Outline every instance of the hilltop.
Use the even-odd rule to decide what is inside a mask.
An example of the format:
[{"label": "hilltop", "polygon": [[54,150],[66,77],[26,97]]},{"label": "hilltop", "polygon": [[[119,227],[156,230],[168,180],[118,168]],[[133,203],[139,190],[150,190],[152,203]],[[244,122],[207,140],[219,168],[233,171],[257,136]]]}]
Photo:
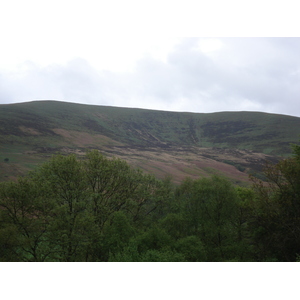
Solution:
[{"label": "hilltop", "polygon": [[265,161],[269,160],[274,162],[291,154],[290,143],[297,143],[300,135],[300,118],[283,115],[254,112],[235,112],[201,113],[172,112],[141,109],[77,104],[57,101],[35,101],[25,103],[0,105],[0,180],[7,180],[23,174],[55,153],[72,153],[83,154],[89,149],[97,149],[109,156],[113,155],[125,159],[132,165],[143,169],[161,178],[168,174],[173,176],[175,182],[179,182],[186,176],[196,177],[201,176],[206,176],[214,172],[220,172],[236,181],[248,181],[248,172],[259,172]]}]

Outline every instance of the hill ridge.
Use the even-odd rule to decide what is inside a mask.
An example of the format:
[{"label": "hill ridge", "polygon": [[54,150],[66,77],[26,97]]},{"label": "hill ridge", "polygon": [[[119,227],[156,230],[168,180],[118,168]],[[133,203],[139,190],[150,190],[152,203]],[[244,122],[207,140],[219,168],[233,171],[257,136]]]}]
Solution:
[{"label": "hill ridge", "polygon": [[[225,161],[231,163],[238,160],[234,159],[234,151],[243,151],[245,158],[248,150],[254,153],[261,153],[261,157],[272,159],[279,156],[285,157],[291,154],[290,143],[297,143],[300,135],[300,118],[291,116],[258,112],[223,112],[207,113],[175,112],[134,108],[125,108],[113,106],[83,104],[51,100],[36,100],[34,101],[0,105],[0,162],[7,158],[11,157],[10,161],[27,168],[46,158],[52,153],[60,151],[79,153],[91,148],[95,148],[109,154],[115,153],[139,166],[143,163],[133,159],[133,154],[126,154],[126,149],[130,149],[136,154],[138,150],[140,154],[148,152],[149,158],[154,157],[154,153],[167,156],[182,153],[187,156],[196,151],[197,155],[192,158],[197,160],[197,156],[208,155],[207,149],[213,153],[214,160],[218,162],[218,155],[224,156],[218,149],[228,149],[232,151],[232,158],[219,158],[219,162]],[[27,167],[23,160],[27,162]]]},{"label": "hill ridge", "polygon": [[250,111],[246,110],[236,111],[227,111],[205,112],[199,112],[181,111],[177,111],[165,110],[145,108],[131,107],[126,107],[109,105],[101,104],[81,103],[68,101],[58,100],[52,100],[48,99],[50,100],[32,100],[24,102],[4,103],[0,103],[0,107],[3,106],[23,105],[34,104],[42,104],[49,103],[58,104],[58,103],[75,105],[80,106],[103,107],[120,109],[131,110],[151,111],[158,112],[164,112],[184,114],[202,114],[206,115],[215,114],[238,113],[253,113],[278,116],[289,117],[298,119],[299,117],[287,114],[273,113],[258,111]]}]

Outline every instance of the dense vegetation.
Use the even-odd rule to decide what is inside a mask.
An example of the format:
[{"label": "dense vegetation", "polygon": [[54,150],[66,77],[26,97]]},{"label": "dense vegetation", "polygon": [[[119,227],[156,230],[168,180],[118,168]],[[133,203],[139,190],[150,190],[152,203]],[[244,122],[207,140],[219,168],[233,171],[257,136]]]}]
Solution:
[{"label": "dense vegetation", "polygon": [[177,186],[173,186],[170,178],[161,181],[152,176],[130,167],[126,162],[119,159],[108,159],[95,150],[88,152],[84,158],[79,158],[74,155],[57,155],[34,171],[14,182],[0,182],[0,261],[163,261],[210,261],[297,261],[300,250],[300,146],[294,146],[294,156],[267,167],[265,173],[267,184],[253,177],[253,186],[249,188],[234,186],[228,179],[215,175],[211,177],[194,180],[188,178]]}]

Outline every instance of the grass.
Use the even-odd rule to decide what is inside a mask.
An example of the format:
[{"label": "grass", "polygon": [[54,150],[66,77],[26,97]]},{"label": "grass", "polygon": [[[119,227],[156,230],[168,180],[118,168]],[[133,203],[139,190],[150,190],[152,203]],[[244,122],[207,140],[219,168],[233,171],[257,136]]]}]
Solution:
[{"label": "grass", "polygon": [[[54,101],[36,101],[27,103],[0,105],[0,163],[7,157],[11,163],[30,168],[34,166],[35,161],[41,161],[43,153],[31,155],[26,152],[44,149],[44,156],[63,147],[75,150],[80,149],[94,148],[109,152],[116,150],[125,153],[126,149],[137,149],[140,155],[146,155],[149,160],[162,161],[168,160],[168,156],[161,158],[157,157],[173,149],[191,149],[210,148],[247,149],[258,152],[286,157],[291,154],[290,143],[298,143],[300,135],[300,118],[282,115],[253,112],[226,112],[203,114],[205,113],[184,113],[104,106],[86,105]],[[176,154],[178,159],[184,159],[182,155],[190,158],[188,154],[178,150]],[[186,173],[197,173],[198,169],[193,170],[188,167]],[[154,149],[155,155],[145,154],[149,149]],[[134,159],[139,159],[137,154]]]},{"label": "grass", "polygon": [[[86,105],[51,101],[40,101],[27,103],[0,106],[1,126],[3,139],[9,141],[18,137],[20,143],[27,136],[18,129],[19,124],[23,124],[27,127],[40,131],[42,135],[49,138],[51,128],[61,128],[67,130],[86,132],[92,134],[100,134],[122,143],[144,146],[158,146],[162,142],[172,145],[193,145],[203,147],[211,147],[249,149],[265,153],[280,154],[285,154],[290,151],[289,143],[298,142],[300,134],[300,122],[299,118],[287,116],[254,112],[229,112],[205,114],[187,113],[180,113],[149,110]],[[36,140],[42,138],[36,135]],[[10,130],[12,134],[7,137]],[[53,138],[58,139],[54,134]],[[281,145],[277,146],[280,140]]]}]

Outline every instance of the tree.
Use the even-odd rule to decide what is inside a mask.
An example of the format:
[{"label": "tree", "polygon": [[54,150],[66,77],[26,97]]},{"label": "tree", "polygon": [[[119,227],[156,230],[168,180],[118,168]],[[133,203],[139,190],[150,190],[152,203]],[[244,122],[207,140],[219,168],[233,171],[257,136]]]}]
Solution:
[{"label": "tree", "polygon": [[203,244],[199,237],[193,236],[188,236],[183,238],[182,238],[177,241],[175,247],[178,252],[183,255],[185,260],[191,262],[203,262],[207,260],[207,256],[204,245]]},{"label": "tree", "polygon": [[97,225],[101,231],[105,224],[115,212],[122,210],[129,210],[135,200],[136,192],[140,184],[142,176],[141,172],[138,170],[132,169],[126,162],[116,158],[109,159],[105,157],[98,151],[94,150],[87,153],[86,158],[83,162],[84,171],[86,175],[86,181],[88,188],[90,191],[91,208]]},{"label": "tree", "polygon": [[86,228],[91,228],[93,220],[89,214],[89,208],[90,204],[88,200],[90,195],[86,182],[86,178],[83,169],[81,161],[77,160],[75,155],[65,156],[61,155],[54,156],[40,168],[31,175],[32,180],[38,184],[45,197],[52,206],[50,213],[51,221],[51,228],[48,239],[52,247],[56,250],[56,254],[53,258],[60,261],[74,261],[83,260],[82,256],[89,242],[89,232]]},{"label": "tree", "polygon": [[253,214],[253,206],[255,202],[255,193],[251,188],[238,186],[235,188],[237,195],[237,216],[235,220],[234,225],[236,229],[237,236],[236,249],[236,256],[239,261],[251,261],[255,260],[255,256],[253,244],[253,234],[251,225],[255,217]]},{"label": "tree", "polygon": [[232,247],[236,241],[236,229],[234,225],[237,215],[237,195],[235,190],[231,183],[226,178],[215,175],[210,178],[203,178],[196,180],[186,179],[176,192],[177,197],[181,198],[180,202],[182,203],[184,213],[188,223],[189,231],[189,235],[198,236],[206,248],[208,255],[207,259],[211,261],[218,260],[223,261],[232,257]]},{"label": "tree", "polygon": [[56,155],[37,169],[18,181],[0,184],[0,240],[5,247],[0,250],[1,260],[36,261],[101,261],[109,260],[109,251],[118,251],[128,243],[128,237],[124,239],[132,226],[147,226],[165,214],[166,204],[170,199],[170,182],[157,180],[151,175],[145,175],[140,170],[131,168],[126,162],[116,158],[109,159],[105,157],[98,151],[94,150],[87,153],[86,157],[79,159],[74,155]]},{"label": "tree", "polygon": [[92,210],[97,224],[101,230],[110,219],[115,212],[122,211],[135,222],[145,222],[151,219],[150,216],[156,216],[156,218],[166,213],[166,210],[172,196],[172,189],[169,177],[162,181],[157,180],[153,175],[145,174],[140,170],[132,168],[123,160],[116,158],[109,159],[103,156],[99,151],[94,150],[87,153],[86,158],[83,163],[89,189],[91,192],[91,200]]},{"label": "tree", "polygon": [[45,261],[51,254],[52,250],[47,240],[47,236],[49,233],[50,222],[49,213],[52,208],[51,204],[43,196],[42,192],[36,184],[27,178],[21,178],[16,182],[9,182],[1,183],[0,188],[0,217],[1,225],[0,234],[1,244],[11,253],[2,253],[2,259],[13,261]]},{"label": "tree", "polygon": [[260,247],[260,259],[276,259],[280,261],[296,261],[297,256],[300,252],[300,159],[300,146],[293,144],[293,149],[294,153],[292,157],[282,160],[275,165],[267,164],[265,168],[264,173],[267,179],[267,184],[252,177],[253,184],[253,188],[256,194],[257,199],[253,211],[255,215],[255,219],[253,225],[257,247]]}]

